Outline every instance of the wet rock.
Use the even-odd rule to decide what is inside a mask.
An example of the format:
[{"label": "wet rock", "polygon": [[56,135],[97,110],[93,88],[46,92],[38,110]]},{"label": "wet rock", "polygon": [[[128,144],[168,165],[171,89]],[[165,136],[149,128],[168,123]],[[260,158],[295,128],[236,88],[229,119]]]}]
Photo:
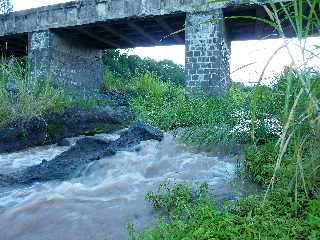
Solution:
[{"label": "wet rock", "polygon": [[120,107],[114,108],[110,106],[101,106],[90,109],[84,109],[70,108],[63,112],[49,114],[41,118],[33,118],[27,121],[20,123],[13,123],[4,128],[0,129],[0,153],[18,151],[30,147],[48,144],[56,143],[63,140],[65,138],[74,137],[82,134],[102,132],[111,132],[122,128],[128,125],[133,115],[124,107]]},{"label": "wet rock", "polygon": [[9,187],[19,185],[29,185],[35,182],[41,182],[55,180],[65,180],[81,176],[81,174],[87,167],[89,163],[96,161],[104,157],[114,155],[118,150],[129,149],[143,141],[152,139],[162,141],[163,135],[161,131],[148,125],[141,123],[137,123],[121,134],[120,138],[114,141],[108,141],[93,137],[86,137],[77,141],[76,144],[66,151],[49,161],[43,160],[40,164],[28,167],[24,169],[8,175],[0,175],[0,187]]},{"label": "wet rock", "polygon": [[71,145],[69,141],[66,139],[62,139],[57,142],[57,146],[66,147],[66,146],[70,146]]},{"label": "wet rock", "polygon": [[136,122],[126,131],[122,132],[119,139],[116,140],[113,145],[118,148],[124,148],[126,149],[134,146],[138,144],[142,141],[150,140],[152,139],[160,141],[162,141],[163,137],[163,132],[158,129],[151,126],[147,124],[140,122]]},{"label": "wet rock", "polygon": [[26,121],[18,125],[0,129],[0,153],[8,152],[12,152],[24,149],[33,146],[42,145],[46,143],[47,135],[47,128],[46,123],[42,120],[34,118],[28,121]]},{"label": "wet rock", "polygon": [[64,138],[78,136],[76,135],[98,132],[108,132],[120,129],[121,128],[129,123],[132,117],[131,113],[126,109],[128,108],[120,107],[114,108],[110,106],[104,106],[102,107],[97,107],[90,109],[77,109],[73,108],[69,109],[62,113],[51,114],[46,118],[47,122],[48,129],[49,139],[51,138],[54,142],[61,139],[61,135]]},{"label": "wet rock", "polygon": [[106,156],[110,156],[115,154],[115,150],[109,147],[111,143],[99,139],[91,138],[85,138],[80,140],[66,152],[64,152],[52,160],[48,161],[42,161],[41,164],[35,165],[9,175],[0,175],[0,186],[5,187],[16,185],[27,185],[31,184],[35,182],[41,182],[53,180],[63,180],[72,178],[80,176],[81,172],[85,169],[90,162],[98,160]]}]

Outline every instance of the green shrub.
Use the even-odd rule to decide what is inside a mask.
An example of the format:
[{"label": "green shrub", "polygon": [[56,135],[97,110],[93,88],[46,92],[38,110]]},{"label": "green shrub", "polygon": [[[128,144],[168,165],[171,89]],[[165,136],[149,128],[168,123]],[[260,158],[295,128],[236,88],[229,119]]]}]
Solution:
[{"label": "green shrub", "polygon": [[136,75],[142,75],[146,73],[150,73],[155,76],[161,81],[179,85],[185,85],[185,81],[184,66],[176,64],[170,60],[166,60],[158,61],[148,58],[142,58],[136,55],[129,55],[125,53],[122,53],[118,50],[106,50],[103,55],[103,59],[104,67],[109,71],[116,77],[122,79],[123,82],[128,83],[127,81],[132,77]]},{"label": "green shrub", "polygon": [[144,96],[150,96],[156,99],[157,100],[159,100],[164,97],[168,92],[171,85],[168,83],[161,82],[158,78],[148,72],[146,73],[140,75],[140,74],[134,77],[133,78],[130,83],[130,89]]},{"label": "green shrub", "polygon": [[104,89],[109,90],[126,90],[128,86],[127,87],[128,83],[123,80],[123,78],[118,77],[114,74],[108,69],[105,69],[103,74],[104,88]]},{"label": "green shrub", "polygon": [[274,171],[274,167],[276,162],[278,149],[275,142],[269,142],[261,146],[249,145],[245,146],[245,164],[246,172],[251,179],[255,182],[263,186],[267,186],[272,176]]},{"label": "green shrub", "polygon": [[[294,200],[281,192],[272,192],[266,202],[263,202],[261,198],[257,196],[248,197],[238,202],[228,202],[223,209],[217,209],[213,196],[208,193],[208,188],[207,184],[202,184],[197,190],[193,191],[191,187],[183,184],[174,184],[162,183],[156,192],[149,193],[146,197],[157,210],[162,214],[154,224],[141,232],[136,232],[133,225],[129,225],[129,232],[133,240],[145,240],[168,239],[172,240],[185,239],[277,239],[316,239],[320,236],[318,204],[319,198],[313,200],[302,207],[296,204]],[[300,211],[297,216],[298,209]]]}]

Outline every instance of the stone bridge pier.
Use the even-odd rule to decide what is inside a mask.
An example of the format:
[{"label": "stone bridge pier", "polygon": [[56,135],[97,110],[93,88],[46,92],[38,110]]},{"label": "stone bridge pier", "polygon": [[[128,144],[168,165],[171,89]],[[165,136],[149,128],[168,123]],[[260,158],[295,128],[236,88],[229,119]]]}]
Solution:
[{"label": "stone bridge pier", "polygon": [[86,92],[99,91],[102,86],[102,51],[89,44],[85,44],[79,39],[75,39],[49,29],[45,31],[32,32],[28,34],[28,56],[29,74],[38,81],[42,79],[50,79],[54,86],[81,92]]},{"label": "stone bridge pier", "polygon": [[196,93],[204,93],[208,95],[215,96],[223,95],[228,87],[230,80],[230,41],[228,41],[225,29],[225,24],[223,18],[223,13],[221,9],[208,12],[192,13],[187,14],[185,28],[185,45],[186,51],[185,55],[186,59],[185,63],[186,83],[187,91],[189,94]]}]

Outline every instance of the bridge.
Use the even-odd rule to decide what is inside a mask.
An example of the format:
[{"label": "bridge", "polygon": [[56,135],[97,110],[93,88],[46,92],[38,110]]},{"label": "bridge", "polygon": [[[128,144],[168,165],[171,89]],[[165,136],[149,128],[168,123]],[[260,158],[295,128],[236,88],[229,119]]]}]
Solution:
[{"label": "bridge", "polygon": [[[238,15],[260,17],[267,18],[266,13],[260,5],[245,4],[245,1],[229,1],[229,3],[216,3],[206,4],[207,0],[79,0],[71,2],[16,12],[5,15],[0,15],[0,47],[3,55],[28,56],[28,60],[31,76],[40,77],[50,77],[54,83],[62,84],[84,90],[97,91],[102,83],[102,50],[109,49],[164,45],[185,44],[186,48],[186,87],[189,92],[195,89],[201,89],[209,95],[222,95],[228,86],[229,76],[230,42],[236,40],[260,39],[264,37],[277,37],[270,26],[265,25],[252,19],[230,19],[224,22],[223,17]],[[213,18],[217,20],[208,24],[203,24]]]}]

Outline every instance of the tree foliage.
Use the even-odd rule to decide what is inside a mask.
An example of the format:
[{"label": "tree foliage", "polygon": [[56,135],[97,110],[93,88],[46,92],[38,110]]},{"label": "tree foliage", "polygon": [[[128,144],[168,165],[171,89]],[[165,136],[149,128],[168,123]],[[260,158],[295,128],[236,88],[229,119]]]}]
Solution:
[{"label": "tree foliage", "polygon": [[184,86],[185,82],[184,67],[173,62],[169,60],[158,61],[148,58],[143,59],[139,56],[122,53],[118,50],[106,50],[103,56],[103,61],[106,68],[113,73],[116,77],[120,78],[124,80],[128,79],[134,75],[147,73],[148,72],[156,76],[160,80],[164,82],[170,82]]}]

